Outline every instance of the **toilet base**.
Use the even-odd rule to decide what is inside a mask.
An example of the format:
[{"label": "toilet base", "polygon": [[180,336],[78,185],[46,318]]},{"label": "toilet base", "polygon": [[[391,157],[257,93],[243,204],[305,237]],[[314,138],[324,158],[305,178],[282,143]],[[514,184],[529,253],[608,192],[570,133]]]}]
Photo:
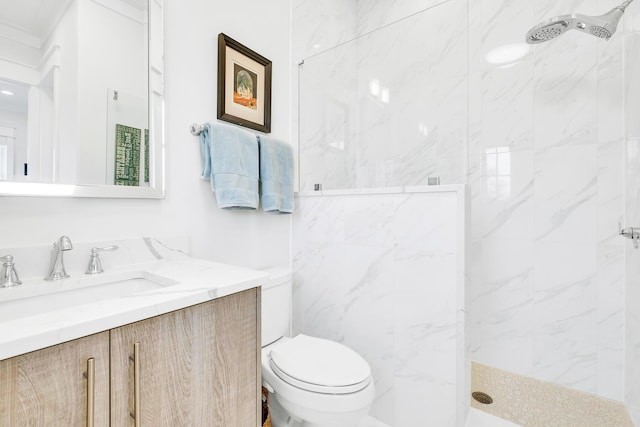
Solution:
[{"label": "toilet base", "polygon": [[298,419],[285,410],[275,395],[270,395],[269,402],[269,410],[271,418],[271,426],[276,427],[357,427],[362,420],[366,417],[369,408],[360,412],[351,413],[345,416],[339,416],[337,417],[326,414],[320,414],[314,411],[313,418],[319,422],[312,422]]}]

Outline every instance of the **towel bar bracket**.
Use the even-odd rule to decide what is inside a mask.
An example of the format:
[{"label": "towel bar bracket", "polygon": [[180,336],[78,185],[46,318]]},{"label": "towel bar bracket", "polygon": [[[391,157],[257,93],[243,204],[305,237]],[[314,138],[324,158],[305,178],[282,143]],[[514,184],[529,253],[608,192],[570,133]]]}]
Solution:
[{"label": "towel bar bracket", "polygon": [[194,123],[190,125],[190,133],[195,136],[199,136],[205,128],[205,127],[206,126]]}]

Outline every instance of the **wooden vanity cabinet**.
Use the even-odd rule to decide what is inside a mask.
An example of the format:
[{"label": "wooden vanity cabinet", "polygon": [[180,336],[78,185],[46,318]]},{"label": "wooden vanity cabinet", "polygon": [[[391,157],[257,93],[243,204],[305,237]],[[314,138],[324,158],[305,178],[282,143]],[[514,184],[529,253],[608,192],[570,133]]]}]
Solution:
[{"label": "wooden vanity cabinet", "polygon": [[88,358],[94,358],[96,370],[95,391],[95,426],[204,427],[259,427],[261,422],[260,387],[260,291],[256,288],[113,329],[106,332],[30,353],[0,362],[1,387],[0,427],[29,426],[86,426],[86,380],[84,376]]},{"label": "wooden vanity cabinet", "polygon": [[[257,292],[253,289],[111,330],[111,418],[113,427],[133,425],[133,417],[138,416],[140,425],[159,427],[190,426],[257,427],[259,367],[256,355],[259,345],[256,329],[257,321]],[[136,370],[139,379],[136,383]]]},{"label": "wooden vanity cabinet", "polygon": [[0,427],[90,426],[101,427],[109,426],[109,332],[104,332],[0,361]]}]

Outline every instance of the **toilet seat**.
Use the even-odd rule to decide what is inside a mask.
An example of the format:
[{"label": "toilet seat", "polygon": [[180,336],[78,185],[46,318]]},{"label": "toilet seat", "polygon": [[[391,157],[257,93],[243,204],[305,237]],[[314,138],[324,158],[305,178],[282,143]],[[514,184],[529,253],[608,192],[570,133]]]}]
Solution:
[{"label": "toilet seat", "polygon": [[268,357],[270,366],[278,377],[290,385],[312,392],[328,394],[343,394],[354,393],[367,387],[371,381],[371,372],[368,363],[354,351],[344,345],[331,341],[301,334],[270,350]]}]

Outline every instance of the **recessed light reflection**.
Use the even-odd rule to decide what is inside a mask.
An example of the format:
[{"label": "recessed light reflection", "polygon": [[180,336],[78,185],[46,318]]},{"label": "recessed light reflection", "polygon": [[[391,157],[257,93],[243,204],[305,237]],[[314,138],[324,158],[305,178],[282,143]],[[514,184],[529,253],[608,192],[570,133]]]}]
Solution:
[{"label": "recessed light reflection", "polygon": [[499,200],[508,200],[511,196],[512,171],[511,164],[511,153],[509,147],[496,147],[486,149],[485,153],[486,167],[486,175],[487,195],[490,199]]},{"label": "recessed light reflection", "polygon": [[8,90],[1,90],[0,93],[1,94],[5,95],[10,96],[14,95],[14,93]]},{"label": "recessed light reflection", "polygon": [[531,47],[524,43],[514,43],[497,47],[493,49],[485,54],[485,59],[488,63],[496,65],[503,65],[510,64],[523,58],[531,51]]},{"label": "recessed light reflection", "polygon": [[379,96],[380,92],[380,82],[376,79],[370,79],[369,84],[369,90],[371,94],[372,95],[376,97]]},{"label": "recessed light reflection", "polygon": [[390,101],[390,88],[383,86],[379,80],[374,78],[369,78],[369,93],[379,101],[387,105]]},{"label": "recessed light reflection", "polygon": [[429,135],[429,131],[428,126],[423,123],[419,123],[418,130],[422,135],[426,137]]},{"label": "recessed light reflection", "polygon": [[390,97],[389,90],[388,88],[383,88],[381,92],[381,96],[380,98],[382,102],[388,104],[389,102]]}]

